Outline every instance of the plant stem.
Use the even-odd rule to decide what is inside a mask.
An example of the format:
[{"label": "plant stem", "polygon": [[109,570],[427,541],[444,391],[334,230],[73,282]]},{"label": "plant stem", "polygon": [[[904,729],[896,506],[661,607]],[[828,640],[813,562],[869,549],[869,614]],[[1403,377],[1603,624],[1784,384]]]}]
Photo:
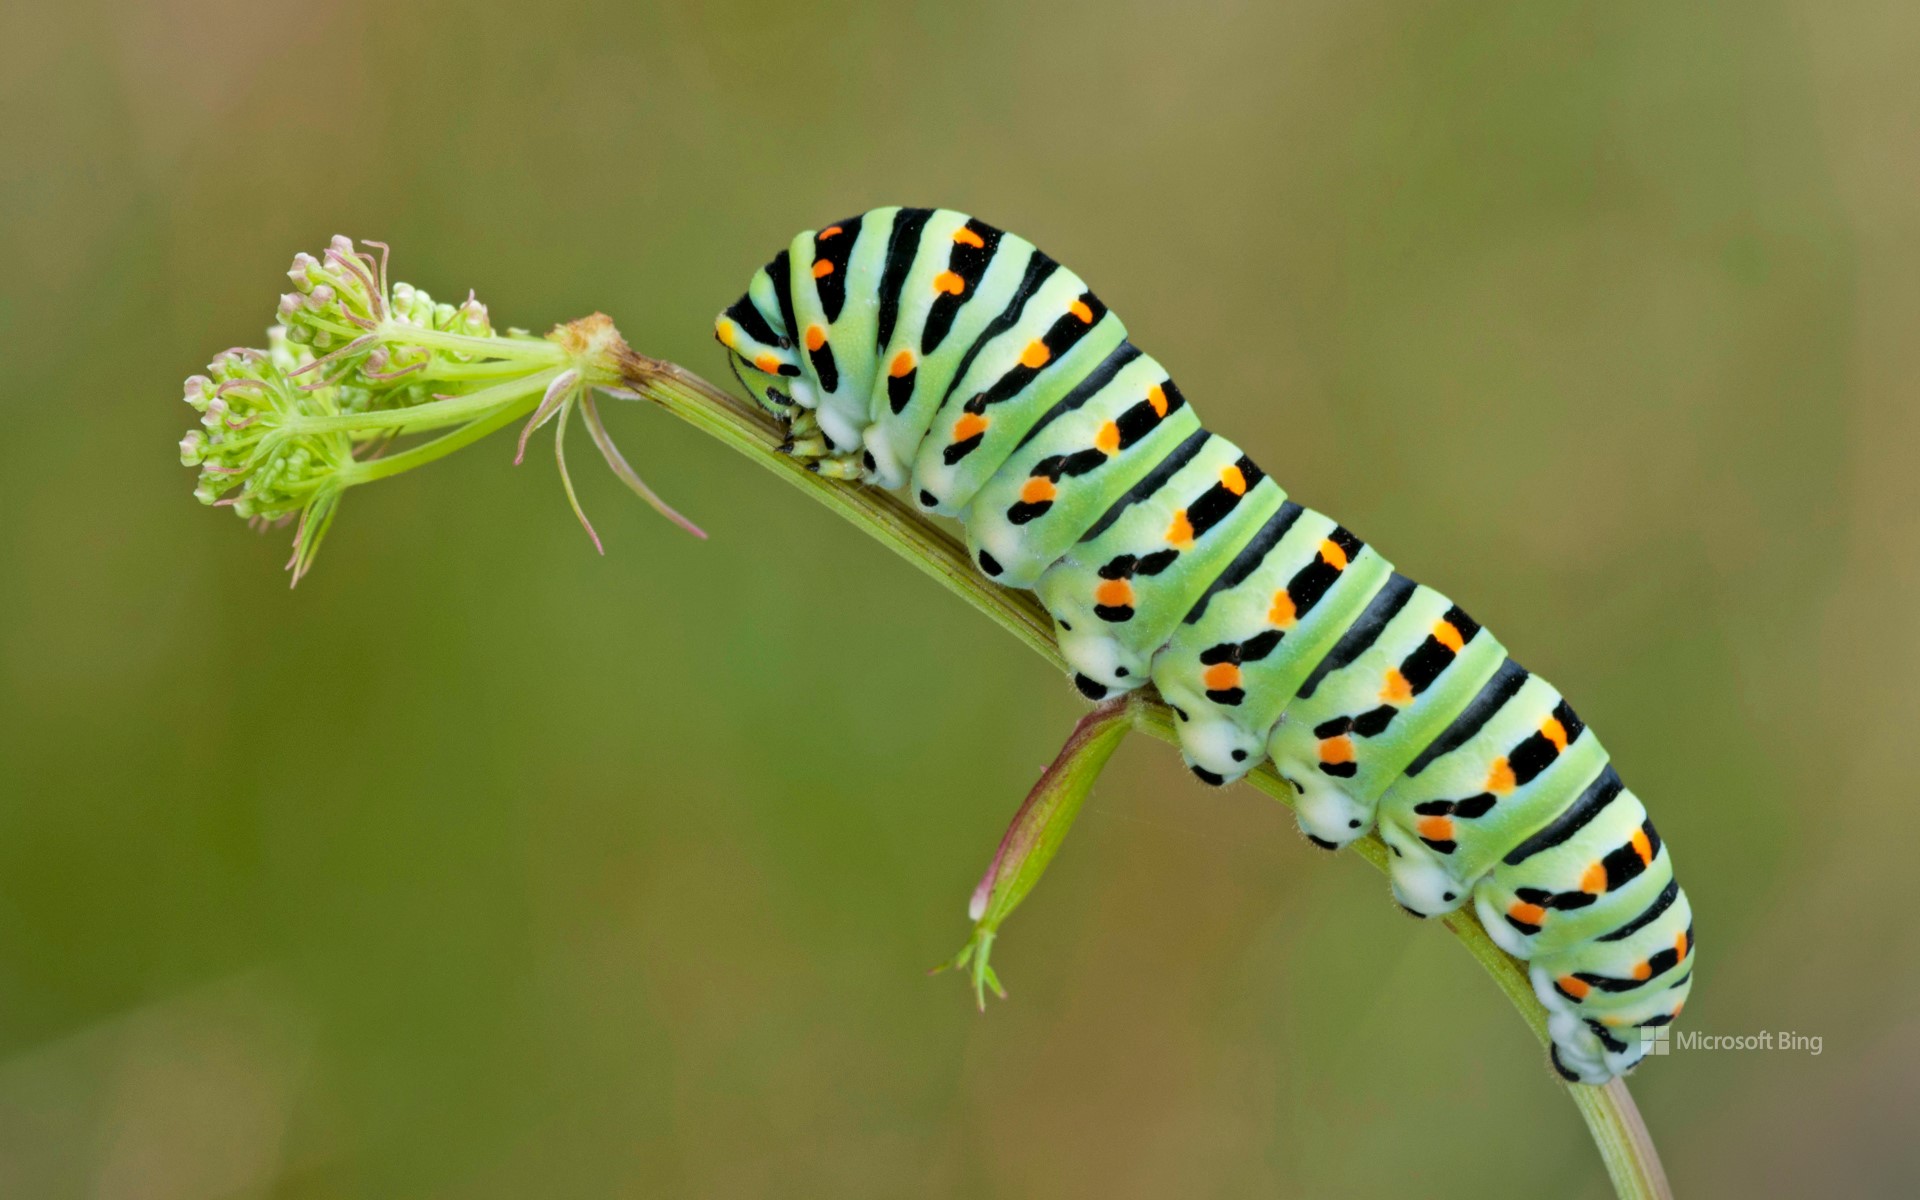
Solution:
[{"label": "plant stem", "polygon": [[564,352],[548,339],[512,335],[483,337],[439,331],[402,321],[390,321],[380,325],[376,331],[386,344],[407,345],[472,355],[479,359],[515,359],[547,365],[557,365],[564,360]]},{"label": "plant stem", "polygon": [[543,381],[525,392],[516,403],[509,401],[495,411],[437,438],[393,455],[356,462],[342,473],[348,486],[373,482],[429,463],[465,446],[530,413],[537,404],[544,389]]},{"label": "plant stem", "polygon": [[1006,993],[990,963],[991,948],[1001,926],[1038,883],[1071,830],[1084,803],[1121,741],[1137,725],[1136,712],[1144,699],[1136,692],[1114,697],[1094,707],[1075,726],[1060,752],[1028,793],[1000,841],[987,870],[969,900],[968,915],[974,923],[968,942],[954,958],[934,970],[969,970],[977,1006],[984,1012],[987,989],[1005,999]]},{"label": "plant stem", "polygon": [[379,431],[416,432],[458,424],[491,414],[496,407],[531,392],[537,395],[561,373],[562,367],[555,366],[536,373],[524,373],[478,391],[409,407],[329,416],[307,416],[291,418],[284,423],[284,428],[297,433],[338,433],[367,434]]},{"label": "plant stem", "polygon": [[[772,418],[682,367],[616,346],[622,380],[629,389],[747,456],[855,524],[979,610],[1063,672],[1068,669],[1055,644],[1052,622],[1033,593],[998,587],[974,569],[963,543],[888,491],[826,480],[776,449],[783,438]],[[1587,1126],[1621,1200],[1671,1200],[1671,1192],[1655,1148],[1624,1081],[1617,1078],[1602,1087],[1564,1083]],[[1470,911],[1461,909],[1440,921],[1484,968],[1545,1048],[1548,1043],[1546,1011],[1535,998],[1523,964],[1496,946]],[[1155,696],[1138,707],[1135,726],[1169,743],[1177,742],[1171,710]],[[1294,790],[1267,764],[1246,777],[1254,787],[1291,807]],[[1388,869],[1388,848],[1375,832],[1351,844],[1354,852],[1384,874]]]}]

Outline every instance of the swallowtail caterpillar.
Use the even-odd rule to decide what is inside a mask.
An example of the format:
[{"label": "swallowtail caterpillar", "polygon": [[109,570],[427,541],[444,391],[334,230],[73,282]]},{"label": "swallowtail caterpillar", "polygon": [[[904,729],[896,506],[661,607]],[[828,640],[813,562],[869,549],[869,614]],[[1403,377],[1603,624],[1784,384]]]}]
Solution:
[{"label": "swallowtail caterpillar", "polygon": [[1422,918],[1472,905],[1495,942],[1524,961],[1550,1019],[1553,1064],[1567,1079],[1599,1084],[1631,1068],[1646,1051],[1639,1030],[1672,1022],[1689,994],[1694,951],[1690,908],[1661,837],[1593,734],[1553,686],[1518,665],[1495,638],[1444,595],[1408,579],[1345,527],[1296,503],[1234,443],[1205,429],[1177,386],[1079,277],[1024,240],[952,210],[880,208],[795,237],[717,319],[716,332],[749,394],[789,428],[786,450],[827,476],[905,491],[925,511],[961,520],[977,567],[1003,586],[1033,590],[1046,608],[1079,690],[1093,700],[1151,684],[1176,712],[1183,759],[1205,783],[1224,785],[1269,760],[1296,789],[1299,826],[1316,846],[1338,849],[1376,825],[1390,849],[1394,898]]}]

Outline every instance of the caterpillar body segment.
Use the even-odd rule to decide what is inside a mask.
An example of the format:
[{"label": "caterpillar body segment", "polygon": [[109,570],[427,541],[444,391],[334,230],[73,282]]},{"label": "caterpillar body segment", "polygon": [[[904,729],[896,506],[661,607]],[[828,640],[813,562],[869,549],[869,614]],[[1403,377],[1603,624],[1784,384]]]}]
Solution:
[{"label": "caterpillar body segment", "polygon": [[1674,877],[1668,850],[1594,735],[1557,690],[1513,661],[1499,642],[1446,596],[1406,578],[1355,533],[1292,500],[1241,448],[1203,428],[1179,387],[1082,280],[1024,240],[952,210],[881,208],[800,234],[751,279],[747,292],[716,319],[716,333],[749,395],[790,428],[787,450],[827,475],[903,490],[922,510],[961,519],[972,558],[989,578],[1039,595],[1080,690],[1092,700],[1152,683],[1175,712],[1183,758],[1200,779],[1221,785],[1270,760],[1298,792],[1297,820],[1314,844],[1335,849],[1377,827],[1389,850],[1393,896],[1416,916],[1437,916],[1470,903],[1496,942],[1523,960],[1550,1018],[1554,1065],[1566,1078],[1598,1084],[1630,1068],[1646,1052],[1640,1031],[1677,1018],[1692,982],[1692,912]]},{"label": "caterpillar body segment", "polygon": [[1132,690],[1148,678],[1194,596],[1213,580],[1272,512],[1284,504],[1284,493],[1227,440],[1197,429],[1144,479],[1119,497],[1081,540],[1039,578],[1034,589],[1055,619],[1060,646],[1082,676],[1112,690]]},{"label": "caterpillar body segment", "polygon": [[1031,588],[1046,569],[1065,555],[1111,506],[1114,496],[1127,494],[1165,458],[1200,430],[1198,419],[1159,364],[1124,341],[1043,416],[994,476],[977,492],[966,516],[968,547],[976,562],[995,579],[1010,587]]},{"label": "caterpillar body segment", "polygon": [[1182,739],[1192,768],[1210,782],[1232,781],[1265,760],[1286,708],[1304,681],[1391,573],[1391,566],[1329,518],[1290,502],[1274,513],[1211,588],[1200,594],[1156,666],[1156,678],[1176,695],[1183,729],[1226,721],[1253,745],[1251,750],[1237,738],[1223,760],[1210,744]]},{"label": "caterpillar body segment", "polygon": [[1300,823],[1317,845],[1339,848],[1372,826],[1377,801],[1474,696],[1505,658],[1504,648],[1441,594],[1395,573],[1377,589],[1327,653],[1300,684],[1287,708],[1287,720],[1276,726],[1266,747],[1279,772],[1295,784]]}]

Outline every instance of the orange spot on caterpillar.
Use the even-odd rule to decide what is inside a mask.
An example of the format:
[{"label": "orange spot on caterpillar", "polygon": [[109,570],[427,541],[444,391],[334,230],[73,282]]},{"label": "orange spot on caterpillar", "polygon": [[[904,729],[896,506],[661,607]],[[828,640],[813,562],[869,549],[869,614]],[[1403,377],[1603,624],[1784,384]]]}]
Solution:
[{"label": "orange spot on caterpillar", "polygon": [[1203,681],[1208,691],[1225,691],[1239,687],[1241,683],[1241,671],[1238,665],[1231,663],[1217,663],[1209,666],[1203,674]]},{"label": "orange spot on caterpillar", "polygon": [[1634,979],[1643,981],[1651,977],[1652,973],[1650,963],[1644,961],[1633,967],[1632,976]]},{"label": "orange spot on caterpillar", "polygon": [[1237,465],[1230,464],[1221,471],[1221,482],[1224,487],[1236,496],[1243,496],[1248,488],[1244,474]]},{"label": "orange spot on caterpillar", "polygon": [[1330,539],[1323,541],[1320,548],[1320,555],[1326,562],[1337,570],[1344,570],[1349,563],[1345,551]]},{"label": "orange spot on caterpillar", "polygon": [[1460,631],[1448,621],[1443,619],[1435,623],[1431,634],[1437,641],[1448,649],[1456,653],[1462,649],[1464,642]]},{"label": "orange spot on caterpillar", "polygon": [[1027,480],[1020,493],[1021,502],[1036,504],[1052,500],[1057,494],[1055,483],[1043,476],[1036,476]]},{"label": "orange spot on caterpillar", "polygon": [[1163,386],[1156,385],[1147,392],[1147,401],[1154,410],[1157,417],[1164,418],[1168,410],[1168,404]]},{"label": "orange spot on caterpillar", "polygon": [[1104,453],[1110,455],[1116,453],[1120,447],[1121,435],[1117,424],[1111,421],[1104,424],[1097,433],[1095,439],[1095,446]]},{"label": "orange spot on caterpillar", "polygon": [[770,353],[764,353],[754,358],[754,367],[764,373],[777,375],[780,363],[776,356]]},{"label": "orange spot on caterpillar", "polygon": [[1094,318],[1091,308],[1082,300],[1076,299],[1069,307],[1069,311],[1083,323],[1091,324]]},{"label": "orange spot on caterpillar", "polygon": [[1051,351],[1042,341],[1036,340],[1029,343],[1020,356],[1021,365],[1030,369],[1037,369],[1045,365],[1051,359]]},{"label": "orange spot on caterpillar", "polygon": [[1557,986],[1565,993],[1571,996],[1577,1001],[1585,998],[1590,989],[1589,985],[1572,975],[1563,975],[1556,980]]},{"label": "orange spot on caterpillar", "polygon": [[737,331],[733,321],[721,317],[716,323],[716,336],[721,343],[730,349],[734,347],[737,339]]},{"label": "orange spot on caterpillar", "polygon": [[1335,764],[1354,762],[1354,748],[1351,739],[1343,735],[1322,740],[1319,745],[1319,756],[1322,763]]},{"label": "orange spot on caterpillar", "polygon": [[808,327],[805,334],[805,343],[808,351],[817,351],[824,345],[827,339],[824,328],[816,324]]},{"label": "orange spot on caterpillar", "polygon": [[843,233],[843,228],[838,225],[834,225],[819,233],[816,240],[821,241],[828,240]]},{"label": "orange spot on caterpillar", "polygon": [[1410,683],[1397,668],[1388,668],[1380,695],[1381,700],[1397,705],[1404,705],[1412,701],[1413,695]]},{"label": "orange spot on caterpillar", "polygon": [[1487,791],[1502,794],[1512,791],[1517,785],[1516,777],[1506,756],[1496,759],[1489,771],[1485,787]]},{"label": "orange spot on caterpillar", "polygon": [[1606,887],[1606,871],[1604,865],[1599,862],[1594,862],[1583,873],[1581,881],[1581,890],[1587,893],[1596,895],[1605,893]]},{"label": "orange spot on caterpillar", "polygon": [[953,428],[953,438],[955,442],[962,442],[982,433],[987,429],[989,422],[985,416],[966,412],[956,422]]},{"label": "orange spot on caterpillar", "polygon": [[1096,604],[1107,607],[1127,607],[1133,605],[1134,593],[1130,580],[1103,580],[1095,590]]},{"label": "orange spot on caterpillar", "polygon": [[831,260],[825,259],[817,259],[812,266],[812,276],[817,279],[823,278],[833,273],[835,268]]},{"label": "orange spot on caterpillar", "polygon": [[1268,616],[1269,623],[1283,628],[1293,624],[1297,616],[1297,609],[1288,591],[1283,589],[1275,592]]},{"label": "orange spot on caterpillar", "polygon": [[1686,931],[1682,930],[1676,936],[1676,960],[1684,959],[1688,949],[1688,940]]},{"label": "orange spot on caterpillar", "polygon": [[1451,818],[1443,816],[1431,816],[1421,818],[1416,825],[1417,832],[1422,838],[1435,841],[1443,841],[1452,840],[1454,831]]},{"label": "orange spot on caterpillar", "polygon": [[1653,858],[1653,852],[1649,841],[1643,829],[1636,829],[1630,840],[1632,846],[1641,861],[1643,866],[1650,865]]},{"label": "orange spot on caterpillar", "polygon": [[965,225],[953,232],[952,239],[955,243],[967,245],[976,248],[984,248],[985,243],[981,236]]},{"label": "orange spot on caterpillar", "polygon": [[1170,544],[1183,548],[1190,547],[1194,539],[1194,532],[1185,510],[1179,510],[1175,513],[1166,534],[1166,539]]},{"label": "orange spot on caterpillar", "polygon": [[1549,716],[1541,727],[1541,733],[1555,746],[1557,751],[1563,752],[1567,749],[1568,741],[1567,731],[1564,726],[1557,718]]},{"label": "orange spot on caterpillar", "polygon": [[915,368],[915,357],[911,351],[902,349],[894,358],[889,367],[890,376],[897,378],[912,372]]},{"label": "orange spot on caterpillar", "polygon": [[943,293],[957,296],[962,294],[965,289],[965,282],[960,275],[952,271],[942,271],[933,281],[934,290],[938,293]]},{"label": "orange spot on caterpillar", "polygon": [[1516,901],[1509,909],[1508,913],[1513,919],[1522,923],[1538,926],[1542,925],[1546,918],[1546,910],[1543,906]]}]

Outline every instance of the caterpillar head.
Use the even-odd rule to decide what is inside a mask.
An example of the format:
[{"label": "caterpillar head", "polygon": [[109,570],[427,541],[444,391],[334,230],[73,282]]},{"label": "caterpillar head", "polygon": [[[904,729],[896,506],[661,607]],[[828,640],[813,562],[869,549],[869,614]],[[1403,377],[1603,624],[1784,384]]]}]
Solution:
[{"label": "caterpillar head", "polygon": [[715,319],[715,337],[728,351],[728,362],[747,393],[761,408],[782,419],[792,418],[798,406],[809,404],[812,396],[800,394],[805,388],[798,357],[789,339],[780,336],[759,317],[749,298],[743,297]]}]

